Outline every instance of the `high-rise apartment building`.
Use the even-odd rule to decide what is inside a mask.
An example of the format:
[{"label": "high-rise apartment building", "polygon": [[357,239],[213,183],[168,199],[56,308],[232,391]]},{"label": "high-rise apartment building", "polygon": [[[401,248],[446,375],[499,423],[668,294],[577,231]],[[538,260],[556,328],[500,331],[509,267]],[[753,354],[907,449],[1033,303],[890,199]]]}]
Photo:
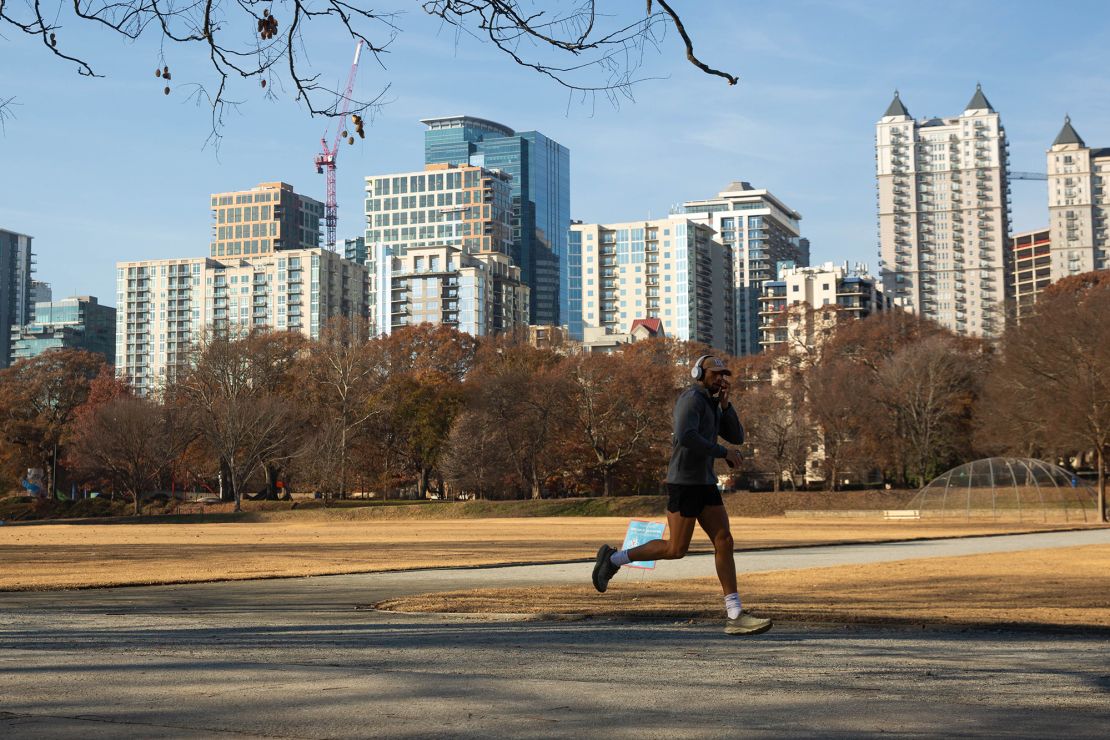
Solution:
[{"label": "high-rise apartment building", "polygon": [[734,318],[730,277],[733,273],[731,250],[715,240],[713,228],[685,217],[673,216],[665,219],[609,224],[572,224],[570,233],[575,244],[581,244],[581,307],[570,311],[580,311],[585,332],[593,334],[600,328],[608,334],[627,334],[637,319],[656,318],[661,320],[666,335],[677,339],[698,341],[733,354]]},{"label": "high-rise apartment building", "polygon": [[344,240],[344,248],[343,252],[345,258],[361,265],[365,265],[368,257],[366,244],[364,236]]},{"label": "high-rise apartment building", "polygon": [[32,315],[32,277],[35,263],[32,251],[32,237],[0,228],[0,368],[8,367],[12,360],[10,339],[12,327],[19,327],[29,322]]},{"label": "high-rise apartment building", "polygon": [[1087,146],[1067,117],[1061,130],[1047,153],[1049,188],[1049,208],[1052,256],[1052,281],[1083,272],[1110,268],[1110,238],[1108,225],[1110,215],[1110,148],[1092,148]]},{"label": "high-rise apartment building", "polygon": [[896,303],[961,334],[996,338],[1004,331],[1006,295],[1012,268],[1007,241],[1009,222],[1008,145],[1000,118],[978,86],[964,111],[957,117],[914,120],[897,93],[876,127],[876,156],[882,284],[884,292]]},{"label": "high-rise apartment building", "polygon": [[257,328],[298,331],[314,339],[329,319],[341,316],[351,318],[367,316],[367,269],[323,248],[285,251],[221,261],[209,257],[117,262],[116,374],[129,380],[141,395],[158,390],[188,364],[194,347],[209,332],[239,335]]},{"label": "high-rise apartment building", "polygon": [[[453,246],[468,254],[498,253],[510,256],[512,251],[512,214],[510,177],[504,173],[469,165],[436,164],[427,166],[423,171],[366,177],[366,231],[364,243],[370,275],[371,323],[378,333],[388,332],[392,324],[381,310],[390,294],[392,259],[403,257],[411,250],[434,246]],[[387,254],[391,260],[379,259]]]},{"label": "high-rise apartment building", "polygon": [[819,266],[805,267],[783,267],[777,280],[765,281],[760,299],[761,343],[764,350],[783,345],[794,348],[812,349],[819,346],[840,321],[862,318],[890,307],[889,300],[882,294],[877,280],[869,275],[862,264],[851,270],[847,264],[826,263]]},{"label": "high-rise apartment building", "polygon": [[212,217],[212,238],[209,256],[216,258],[263,255],[282,250],[311,249],[321,246],[320,224],[324,216],[324,204],[294,191],[293,186],[283,182],[267,182],[249,190],[212,194],[210,198]]},{"label": "high-rise apartment building", "polygon": [[36,303],[33,321],[21,327],[12,327],[11,334],[12,355],[14,360],[34,357],[48,350],[67,348],[72,349],[82,349],[102,355],[108,364],[115,364],[116,308],[99,304],[96,296],[75,296],[66,299]]},{"label": "high-rise apartment building", "polygon": [[32,306],[41,303],[50,303],[53,299],[53,295],[51,285],[45,281],[33,280],[31,287],[31,296]]},{"label": "high-rise apartment building", "polygon": [[425,134],[425,164],[471,164],[511,174],[513,222],[511,255],[531,293],[530,319],[537,324],[567,324],[569,320],[560,313],[568,310],[569,297],[566,288],[570,268],[567,259],[567,236],[570,220],[569,150],[535,130],[518,132],[499,123],[469,116],[451,116],[421,120],[428,128]]},{"label": "high-rise apartment building", "polygon": [[731,282],[734,336],[732,342],[735,355],[753,354],[760,351],[759,299],[764,281],[776,279],[778,264],[785,263],[804,266],[809,264],[809,241],[800,238],[800,215],[765,189],[756,189],[748,182],[734,181],[715,198],[688,201],[678,210],[687,218],[709,226],[716,232],[716,239],[731,249]]},{"label": "high-rise apartment building", "polygon": [[378,304],[372,312],[377,319],[377,333],[389,333],[404,326],[426,323],[447,325],[473,336],[486,336],[503,333],[521,332],[525,337],[528,324],[528,289],[521,280],[520,268],[513,264],[508,254],[493,251],[472,253],[457,245],[430,245],[408,248],[404,254],[393,254],[384,246],[375,256],[375,264],[380,267],[379,285],[389,285],[391,289],[377,293]]},{"label": "high-rise apartment building", "polygon": [[1013,278],[1011,290],[1013,317],[1017,321],[1030,314],[1039,295],[1052,281],[1051,270],[1051,241],[1049,229],[1039,229],[1012,234],[1010,241],[1013,257]]}]

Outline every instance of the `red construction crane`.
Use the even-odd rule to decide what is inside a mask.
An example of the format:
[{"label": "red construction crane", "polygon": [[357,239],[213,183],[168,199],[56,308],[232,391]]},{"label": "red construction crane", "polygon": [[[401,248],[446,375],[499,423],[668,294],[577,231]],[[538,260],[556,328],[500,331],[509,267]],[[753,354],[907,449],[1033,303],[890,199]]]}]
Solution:
[{"label": "red construction crane", "polygon": [[[326,131],[321,140],[322,152],[314,158],[318,174],[324,174],[326,169],[327,183],[327,195],[325,215],[325,221],[327,228],[327,248],[335,252],[337,217],[336,177],[337,156],[342,138],[345,133],[346,120],[349,109],[363,42],[358,40],[346,87],[340,104],[341,109],[337,118],[335,138],[329,150]],[[360,137],[362,136],[361,117],[356,123]]]}]

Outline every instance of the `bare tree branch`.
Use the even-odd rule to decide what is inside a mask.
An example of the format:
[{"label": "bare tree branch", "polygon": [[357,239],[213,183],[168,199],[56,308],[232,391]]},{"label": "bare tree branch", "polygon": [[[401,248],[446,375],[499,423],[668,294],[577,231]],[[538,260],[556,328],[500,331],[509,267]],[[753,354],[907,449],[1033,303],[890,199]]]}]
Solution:
[{"label": "bare tree branch", "polygon": [[[206,81],[187,81],[188,98],[212,108],[210,141],[218,142],[226,113],[243,102],[234,83],[256,82],[266,98],[277,97],[273,85],[285,83],[312,116],[336,117],[341,113],[344,91],[323,82],[309,62],[308,27],[322,35],[327,22],[340,27],[354,41],[361,41],[382,67],[392,41],[400,34],[396,13],[378,13],[358,0],[59,0],[31,0],[17,7],[9,0],[0,0],[0,27],[9,26],[38,39],[56,57],[75,64],[80,75],[98,77],[92,61],[68,52],[58,35],[67,20],[95,25],[133,41],[149,35],[160,38],[156,75],[161,93],[173,94],[173,72],[166,58],[170,50],[202,49],[214,76]],[[599,13],[597,0],[579,0],[565,12],[543,9],[543,3],[524,4],[518,0],[420,0],[420,9],[466,35],[490,43],[514,62],[583,95],[604,94],[616,105],[619,96],[630,97],[633,85],[647,78],[637,75],[648,47],[658,48],[668,27],[673,25],[685,44],[687,60],[707,74],[721,76],[736,85],[737,77],[707,66],[694,54],[693,44],[681,18],[669,3],[659,0],[660,12],[648,1],[646,15],[630,22],[615,20],[620,11]],[[367,113],[382,104],[388,83],[376,95],[350,100],[350,113]],[[9,114],[11,99],[0,101],[0,125]]]}]

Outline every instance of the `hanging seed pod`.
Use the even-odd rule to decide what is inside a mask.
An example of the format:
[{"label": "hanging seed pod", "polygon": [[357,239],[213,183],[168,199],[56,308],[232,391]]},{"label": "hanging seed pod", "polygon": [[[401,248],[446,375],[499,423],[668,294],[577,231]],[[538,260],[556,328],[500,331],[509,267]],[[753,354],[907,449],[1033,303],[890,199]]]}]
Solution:
[{"label": "hanging seed pod", "polygon": [[161,78],[162,74],[161,70],[156,68],[155,75],[157,78]]},{"label": "hanging seed pod", "polygon": [[172,79],[170,73],[164,71],[163,75],[163,79],[168,80]]},{"label": "hanging seed pod", "polygon": [[348,137],[348,143],[349,145],[353,145],[354,141],[354,137]]},{"label": "hanging seed pod", "polygon": [[261,87],[264,88],[266,87],[267,83],[268,82],[264,79],[262,79],[261,82]]},{"label": "hanging seed pod", "polygon": [[348,132],[347,130],[343,130],[341,134],[341,137],[345,138],[348,137]]},{"label": "hanging seed pod", "polygon": [[269,11],[268,9],[264,9],[263,12],[263,17],[268,17],[269,15]]},{"label": "hanging seed pod", "polygon": [[163,67],[163,75],[164,77],[168,77],[170,73],[169,70],[168,65]]},{"label": "hanging seed pod", "polygon": [[170,93],[170,87],[168,86],[167,85],[164,89],[164,93],[165,95],[169,95]]},{"label": "hanging seed pod", "polygon": [[56,37],[55,33],[51,32],[49,38],[51,46],[56,46]]},{"label": "hanging seed pod", "polygon": [[264,21],[260,18],[257,22],[257,30],[259,33],[263,32],[264,28]]},{"label": "hanging seed pod", "polygon": [[365,137],[364,132],[361,126],[357,129],[357,133],[360,139],[364,139]]}]

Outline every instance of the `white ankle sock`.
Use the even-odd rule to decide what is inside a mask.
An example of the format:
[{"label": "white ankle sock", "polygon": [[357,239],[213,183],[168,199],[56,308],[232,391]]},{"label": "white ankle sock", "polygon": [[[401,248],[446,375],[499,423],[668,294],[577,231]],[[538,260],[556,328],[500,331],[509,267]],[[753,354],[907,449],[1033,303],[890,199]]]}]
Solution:
[{"label": "white ankle sock", "polygon": [[621,550],[614,553],[610,556],[610,560],[613,565],[622,566],[629,564],[630,560],[629,555],[627,550]]},{"label": "white ankle sock", "polygon": [[729,619],[734,619],[740,616],[742,612],[741,601],[738,593],[731,593],[724,598],[727,614]]}]

